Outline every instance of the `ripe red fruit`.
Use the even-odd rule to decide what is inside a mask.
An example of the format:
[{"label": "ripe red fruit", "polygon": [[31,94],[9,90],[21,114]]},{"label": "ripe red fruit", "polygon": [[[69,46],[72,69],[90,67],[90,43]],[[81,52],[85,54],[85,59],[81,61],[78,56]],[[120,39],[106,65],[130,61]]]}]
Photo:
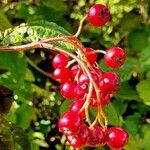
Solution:
[{"label": "ripe red fruit", "polygon": [[105,93],[101,92],[100,94],[101,104],[103,107],[108,105],[110,102],[110,94]]},{"label": "ripe red fruit", "polygon": [[88,22],[94,26],[102,26],[106,24],[109,20],[110,18],[110,14],[109,10],[105,5],[101,4],[96,4],[90,8],[87,15]]},{"label": "ripe red fruit", "polygon": [[98,78],[99,81],[102,76],[103,72],[99,67],[98,67],[94,64],[92,66],[95,72],[95,74]]},{"label": "ripe red fruit", "polygon": [[70,108],[70,111],[74,113],[78,113],[84,120],[85,117],[85,110],[83,109],[80,113],[80,110],[82,107],[85,101],[81,99],[77,99],[77,100],[73,102]]},{"label": "ripe red fruit", "polygon": [[104,60],[107,66],[111,67],[112,68],[119,68],[120,67],[125,63],[126,57],[125,51],[121,48],[119,47],[113,47],[107,50],[105,55],[104,56]]},{"label": "ripe red fruit", "polygon": [[85,146],[87,141],[89,137],[89,133],[90,133],[88,126],[87,126],[84,124],[83,123],[78,133],[76,134],[69,135],[67,136],[67,140],[71,146],[73,146],[75,148],[81,148]]},{"label": "ripe red fruit", "polygon": [[87,89],[83,89],[80,85],[77,85],[74,90],[74,94],[75,98],[83,98],[85,94],[86,92],[87,94]]},{"label": "ripe red fruit", "polygon": [[90,64],[94,64],[96,62],[97,58],[97,54],[95,53],[90,53],[95,51],[91,48],[83,48],[83,52],[84,52],[87,59]]},{"label": "ripe red fruit", "polygon": [[78,71],[80,71],[80,74],[82,72],[79,65],[75,65],[71,67],[70,72],[71,79],[74,80],[76,75],[77,75]]},{"label": "ripe red fruit", "polygon": [[78,132],[81,126],[82,122],[82,118],[77,113],[67,112],[63,114],[60,118],[58,122],[59,131],[67,135],[74,134]]},{"label": "ripe red fruit", "polygon": [[61,83],[66,82],[69,78],[70,74],[70,70],[67,68],[56,68],[53,72],[53,78],[57,81]]},{"label": "ripe red fruit", "polygon": [[90,133],[89,138],[87,142],[87,145],[91,147],[103,146],[105,144],[106,140],[105,134],[103,130],[103,129],[96,125],[97,126],[94,126],[91,130],[90,128]]},{"label": "ripe red fruit", "polygon": [[[105,93],[101,92],[100,93],[100,98],[102,107],[107,106],[110,102],[110,94]],[[93,93],[91,98],[90,101],[90,106],[95,108],[96,107],[98,106],[97,98],[96,97],[96,93]]]},{"label": "ripe red fruit", "polygon": [[70,99],[74,98],[74,89],[76,85],[72,82],[69,81],[64,83],[60,86],[60,91],[61,95],[65,98]]},{"label": "ripe red fruit", "polygon": [[103,74],[101,79],[99,85],[101,92],[102,92],[110,94],[117,92],[119,88],[120,84],[120,79],[117,73],[113,72],[107,72]]},{"label": "ripe red fruit", "polygon": [[87,74],[81,74],[78,79],[78,83],[80,86],[84,86],[88,85],[90,81],[89,80],[89,76],[88,78]]},{"label": "ripe red fruit", "polygon": [[124,129],[117,127],[112,127],[108,129],[107,134],[107,143],[111,148],[118,149],[122,149],[124,147],[128,140],[128,134]]},{"label": "ripe red fruit", "polygon": [[52,65],[54,68],[65,67],[66,67],[67,64],[69,60],[69,57],[67,55],[60,53],[56,55],[55,56],[52,61]]}]

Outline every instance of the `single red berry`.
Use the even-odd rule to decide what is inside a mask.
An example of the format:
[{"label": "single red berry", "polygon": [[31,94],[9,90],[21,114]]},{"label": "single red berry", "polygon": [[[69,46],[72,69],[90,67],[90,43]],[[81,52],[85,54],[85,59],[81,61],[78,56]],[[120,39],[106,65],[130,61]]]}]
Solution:
[{"label": "single red berry", "polygon": [[104,60],[107,66],[111,67],[112,68],[119,68],[120,67],[125,63],[126,57],[125,51],[121,48],[119,47],[113,47],[107,50],[105,55],[104,56]]},{"label": "single red berry", "polygon": [[107,134],[107,143],[111,148],[118,149],[122,149],[126,144],[128,140],[128,134],[124,129],[117,127],[112,127],[108,129]]},{"label": "single red berry", "polygon": [[66,55],[62,53],[60,53],[56,55],[55,56],[52,61],[52,65],[54,68],[65,67],[66,67],[67,64],[69,60],[69,57]]},{"label": "single red berry", "polygon": [[91,48],[83,48],[83,52],[84,52],[87,59],[90,64],[94,64],[96,62],[97,58],[97,54],[95,53],[91,53],[95,51]]},{"label": "single red berry", "polygon": [[110,94],[109,94],[102,92],[100,94],[101,104],[103,107],[108,105],[110,102]]},{"label": "single red berry", "polygon": [[105,144],[106,140],[105,134],[103,130],[103,129],[96,125],[97,126],[94,126],[91,130],[90,128],[90,133],[89,138],[87,142],[87,145],[91,147],[103,146]]},{"label": "single red berry", "polygon": [[70,111],[74,113],[78,113],[84,120],[85,117],[85,110],[83,109],[80,113],[80,110],[82,107],[85,101],[81,99],[77,99],[77,100],[73,102],[70,108]]},{"label": "single red berry", "polygon": [[85,87],[85,89],[80,86],[81,85],[76,85],[75,89],[74,90],[74,94],[75,98],[83,98],[85,94],[86,92],[87,94],[87,89]]},{"label": "single red berry", "polygon": [[89,81],[90,83],[88,75],[83,73],[83,74],[80,75],[78,79],[78,84],[84,88],[86,87],[83,87],[89,85]]},{"label": "single red berry", "polygon": [[71,79],[74,80],[78,72],[79,72],[79,76],[80,75],[82,71],[81,70],[79,65],[75,65],[71,67],[70,72]]},{"label": "single red berry", "polygon": [[65,98],[70,99],[74,98],[74,89],[76,85],[72,82],[69,81],[64,83],[60,86],[60,91],[61,95]]},{"label": "single red berry", "polygon": [[88,22],[94,26],[102,26],[106,24],[109,20],[110,18],[110,14],[109,10],[105,5],[101,4],[96,4],[90,8],[87,15]]},{"label": "single red berry", "polygon": [[78,133],[79,130],[81,126],[82,122],[82,118],[77,113],[73,113],[69,111],[69,112],[64,113],[60,118],[58,122],[59,131],[67,135]]},{"label": "single red berry", "polygon": [[117,92],[119,88],[120,84],[120,79],[117,73],[113,72],[106,72],[105,74],[104,72],[100,81],[99,85],[101,92],[107,93],[110,94]]},{"label": "single red berry", "polygon": [[[82,88],[86,88],[86,86],[88,86],[90,82],[90,80],[87,74],[84,73],[80,75],[78,79],[78,83]],[[99,82],[97,81],[99,80],[97,74],[96,76],[95,72],[90,72],[92,77],[95,82]]]},{"label": "single red berry", "polygon": [[67,68],[56,68],[53,72],[53,78],[57,81],[61,83],[66,82],[69,78],[70,74],[70,70]]},{"label": "single red berry", "polygon": [[90,133],[88,126],[84,124],[82,124],[80,129],[78,133],[76,134],[68,135],[67,138],[68,143],[75,148],[81,148],[87,145],[86,144],[86,143],[89,137],[89,133]]}]

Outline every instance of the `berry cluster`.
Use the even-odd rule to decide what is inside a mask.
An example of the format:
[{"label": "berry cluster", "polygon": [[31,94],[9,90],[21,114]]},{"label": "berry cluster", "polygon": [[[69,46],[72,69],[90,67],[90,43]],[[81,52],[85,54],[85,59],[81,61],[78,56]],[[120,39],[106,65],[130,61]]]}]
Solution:
[{"label": "berry cluster", "polygon": [[[120,83],[119,75],[116,73],[111,71],[107,72],[103,72],[96,63],[97,57],[97,53],[102,52],[104,55],[104,62],[109,68],[114,69],[121,67],[124,63],[126,59],[125,51],[119,47],[114,47],[110,48],[106,51],[99,50],[95,50],[91,48],[87,48],[86,47],[78,51],[74,58],[63,53],[59,53],[55,55],[52,61],[52,64],[54,68],[53,74],[53,78],[60,83],[60,92],[63,97],[68,100],[74,100],[71,105],[69,111],[63,114],[58,121],[58,125],[60,132],[66,135],[66,138],[69,144],[75,148],[81,148],[85,146],[95,147],[104,145],[107,143],[110,148],[119,150],[123,148],[127,142],[128,138],[128,134],[124,129],[117,127],[112,127],[107,129],[107,118],[102,109],[110,103],[110,99],[112,95],[118,91]],[[101,26],[105,24],[109,21],[110,16],[109,9],[105,5],[97,4],[91,7],[87,15],[87,18],[90,24],[94,26]],[[89,112],[90,108],[97,108],[98,112],[95,120],[91,123]]]}]

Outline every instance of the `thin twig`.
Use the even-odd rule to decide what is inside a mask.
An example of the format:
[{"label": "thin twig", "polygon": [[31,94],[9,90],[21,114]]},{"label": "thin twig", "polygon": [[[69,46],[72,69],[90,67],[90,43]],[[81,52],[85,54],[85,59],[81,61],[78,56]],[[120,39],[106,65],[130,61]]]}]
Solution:
[{"label": "thin twig", "polygon": [[73,36],[78,37],[80,35],[83,25],[83,23],[87,17],[87,16],[88,15],[84,16],[81,20],[77,31],[75,35]]},{"label": "thin twig", "polygon": [[37,66],[32,60],[27,57],[26,59],[29,64],[38,71],[44,75],[48,77],[53,79],[51,74],[46,72]]}]

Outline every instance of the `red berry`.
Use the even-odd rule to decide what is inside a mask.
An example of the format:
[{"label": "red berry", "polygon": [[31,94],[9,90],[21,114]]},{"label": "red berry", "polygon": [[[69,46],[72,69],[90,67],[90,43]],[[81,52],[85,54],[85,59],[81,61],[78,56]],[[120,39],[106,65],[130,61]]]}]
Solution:
[{"label": "red berry", "polygon": [[74,79],[78,72],[79,70],[81,73],[81,70],[79,66],[80,65],[75,65],[71,67],[70,72],[71,79],[74,80]]},{"label": "red berry", "polygon": [[105,55],[104,56],[104,60],[107,66],[111,67],[112,68],[119,68],[120,67],[125,63],[126,57],[125,51],[121,48],[119,47],[113,47],[107,50]]},{"label": "red berry", "polygon": [[90,133],[89,138],[87,142],[87,145],[92,147],[103,146],[105,144],[106,140],[105,134],[103,130],[103,129],[98,126],[94,126],[91,130],[90,128]]},{"label": "red berry", "polygon": [[111,72],[107,72],[103,74],[101,79],[99,85],[101,92],[107,93],[110,94],[117,92],[119,88],[120,83],[120,79],[117,73]]},{"label": "red berry", "polygon": [[[110,94],[105,93],[101,92],[100,93],[100,99],[102,107],[107,106],[110,102]],[[90,106],[95,108],[96,107],[98,106],[98,102],[96,97],[96,93],[94,92],[92,92],[92,95],[90,101]]]},{"label": "red berry", "polygon": [[70,99],[74,98],[74,89],[76,85],[74,83],[69,81],[70,82],[67,82],[63,83],[60,87],[60,91],[61,95],[65,98]]},{"label": "red berry", "polygon": [[79,76],[78,83],[79,85],[83,86],[87,86],[88,85],[90,81],[89,80],[89,76],[88,78],[87,74],[82,74]]},{"label": "red berry", "polygon": [[92,91],[92,94],[90,100],[90,106],[95,108],[96,107],[98,106],[97,97],[96,96],[96,92],[94,91]]},{"label": "red berry", "polygon": [[90,64],[94,64],[96,62],[97,58],[97,54],[95,53],[90,53],[95,51],[91,48],[83,48],[83,52],[84,52],[87,59]]},{"label": "red berry", "polygon": [[101,76],[102,78],[103,71],[94,64],[92,66],[94,70],[96,75],[97,75],[97,76],[100,81]]},{"label": "red berry", "polygon": [[110,102],[110,94],[105,93],[101,92],[100,94],[101,104],[103,107],[108,105]]},{"label": "red berry", "polygon": [[61,116],[58,122],[58,126],[60,131],[61,132],[68,135],[77,133],[79,130],[81,126],[82,120],[82,118],[77,113],[67,112]]},{"label": "red berry", "polygon": [[107,143],[111,148],[118,149],[122,149],[125,145],[127,142],[128,138],[128,134],[124,129],[117,127],[112,127],[108,129],[107,134]]},{"label": "red berry", "polygon": [[70,74],[70,70],[67,68],[56,68],[53,73],[53,78],[57,81],[61,83],[66,82],[68,79]]},{"label": "red berry", "polygon": [[84,119],[85,117],[85,110],[83,109],[80,113],[80,110],[82,107],[85,101],[81,99],[77,99],[77,100],[73,102],[70,108],[70,111],[74,113],[79,113],[82,118]]},{"label": "red berry", "polygon": [[65,67],[66,67],[67,64],[69,60],[69,57],[64,54],[60,53],[56,55],[55,56],[52,61],[52,64],[54,68]]},{"label": "red berry", "polygon": [[106,24],[109,20],[110,18],[110,14],[109,10],[105,5],[101,4],[96,4],[90,8],[87,15],[88,22],[94,26],[102,26]]},{"label": "red berry", "polygon": [[78,133],[77,134],[69,135],[67,136],[67,140],[71,146],[73,146],[75,148],[81,148],[85,146],[87,141],[89,137],[89,132],[90,134],[89,129],[85,124],[82,124],[82,125]]},{"label": "red berry", "polygon": [[87,89],[83,89],[80,85],[77,85],[74,90],[74,94],[75,98],[83,98],[85,94],[86,92],[87,94]]}]

